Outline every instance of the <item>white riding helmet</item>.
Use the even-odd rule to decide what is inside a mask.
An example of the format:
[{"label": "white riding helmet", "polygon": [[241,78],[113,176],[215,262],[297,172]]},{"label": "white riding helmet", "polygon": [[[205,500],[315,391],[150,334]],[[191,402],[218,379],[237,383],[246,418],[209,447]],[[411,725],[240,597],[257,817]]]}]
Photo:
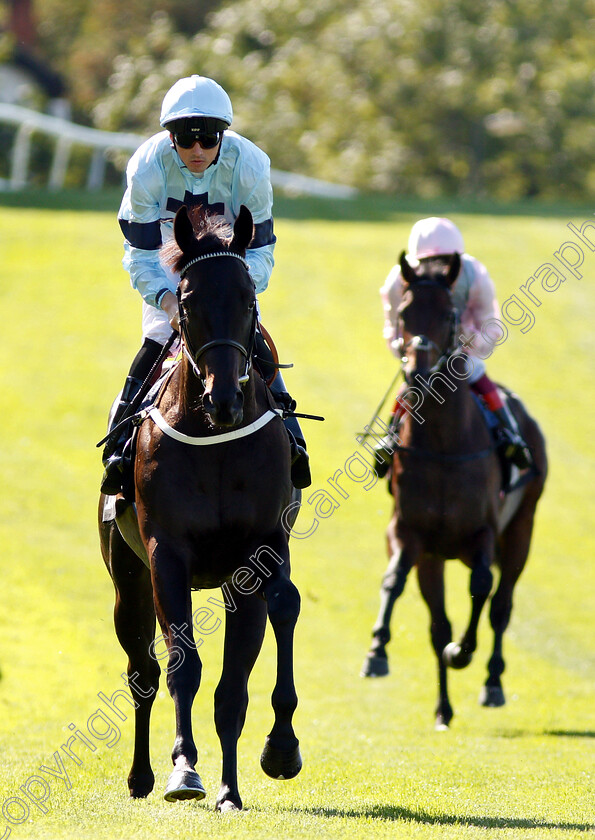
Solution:
[{"label": "white riding helmet", "polygon": [[231,124],[233,116],[232,104],[228,95],[222,87],[212,79],[195,74],[177,81],[166,94],[163,100],[160,119],[160,125],[165,128],[170,124],[179,120],[196,117],[208,118],[221,124],[217,130],[223,130]]},{"label": "white riding helmet", "polygon": [[462,235],[454,223],[447,218],[435,217],[430,217],[419,220],[413,225],[408,242],[408,256],[418,260],[430,257],[457,253],[461,255],[466,251]]}]

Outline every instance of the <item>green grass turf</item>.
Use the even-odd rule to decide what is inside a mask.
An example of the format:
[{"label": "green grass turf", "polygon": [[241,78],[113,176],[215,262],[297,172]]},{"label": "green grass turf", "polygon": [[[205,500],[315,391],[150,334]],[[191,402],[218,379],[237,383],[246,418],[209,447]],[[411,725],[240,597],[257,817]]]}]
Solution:
[{"label": "green grass turf", "polygon": [[[107,409],[140,342],[140,305],[122,269],[116,195],[0,196],[3,331],[0,398],[2,503],[0,510],[2,605],[0,612],[0,835],[10,826],[13,838],[193,838],[203,836],[239,838],[575,838],[593,828],[594,663],[593,652],[593,398],[592,379],[595,252],[586,252],[583,280],[569,279],[534,308],[535,326],[524,335],[515,327],[488,366],[490,373],[518,391],[547,436],[551,472],[539,513],[530,562],[518,585],[512,622],[505,641],[507,707],[487,711],[476,704],[492,642],[486,615],[481,622],[478,652],[469,669],[450,675],[451,698],[456,715],[449,733],[434,733],[435,664],[428,637],[428,617],[413,575],[392,619],[391,676],[378,682],[358,677],[377,609],[379,583],[386,564],[383,536],[391,502],[381,483],[368,490],[352,480],[342,481],[349,495],[308,539],[293,541],[293,575],[303,597],[296,637],[296,678],[300,702],[295,719],[305,767],[295,781],[275,782],[262,775],[257,759],[273,719],[270,704],[275,654],[270,631],[250,683],[251,702],[240,746],[240,786],[246,811],[230,818],[212,812],[220,771],[220,753],[212,719],[212,695],[219,676],[222,632],[212,634],[201,647],[204,681],[193,707],[201,775],[209,793],[202,803],[167,804],[162,798],[173,741],[173,709],[163,681],[154,712],[152,750],[157,790],[144,802],[130,802],[125,788],[132,747],[132,715],[119,722],[121,737],[111,747],[95,738],[96,752],[79,747],[80,765],[64,759],[71,787],[51,775],[47,813],[30,803],[30,816],[18,825],[26,788],[34,792],[40,765],[56,767],[54,755],[70,735],[71,722],[82,730],[101,704],[97,695],[121,689],[126,662],[112,626],[113,589],[99,555],[95,521],[100,458],[94,444],[103,434]],[[570,237],[566,223],[592,217],[590,208],[403,201],[365,197],[353,202],[279,198],[276,205],[277,261],[270,289],[261,297],[263,321],[275,338],[282,361],[296,363],[284,378],[303,411],[326,415],[325,424],[304,421],[314,474],[297,526],[305,531],[313,524],[314,508],[307,500],[359,449],[354,436],[368,420],[397,369],[381,338],[381,311],[377,291],[417,217],[449,213],[463,230],[468,250],[487,263],[503,302]],[[449,614],[458,635],[468,615],[468,573],[454,561],[447,571]]]}]

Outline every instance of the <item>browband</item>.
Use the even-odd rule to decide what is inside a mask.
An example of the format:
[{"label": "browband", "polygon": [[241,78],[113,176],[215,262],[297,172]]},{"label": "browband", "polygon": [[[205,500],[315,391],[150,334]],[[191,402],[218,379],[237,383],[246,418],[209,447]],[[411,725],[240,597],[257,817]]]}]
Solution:
[{"label": "browband", "polygon": [[216,252],[214,253],[206,254],[196,257],[186,264],[180,273],[180,278],[183,279],[189,268],[193,265],[203,260],[218,257],[232,257],[241,261],[248,272],[249,270],[249,266],[245,259],[238,254],[231,252]]}]

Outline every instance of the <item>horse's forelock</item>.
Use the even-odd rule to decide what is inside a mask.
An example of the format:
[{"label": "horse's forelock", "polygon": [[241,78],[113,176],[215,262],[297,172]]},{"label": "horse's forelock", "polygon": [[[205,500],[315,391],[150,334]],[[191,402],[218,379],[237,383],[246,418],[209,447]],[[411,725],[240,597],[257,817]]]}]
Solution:
[{"label": "horse's forelock", "polygon": [[162,261],[176,272],[179,272],[187,260],[189,256],[197,256],[217,250],[227,249],[232,237],[232,228],[223,216],[210,213],[201,207],[189,208],[188,214],[196,238],[191,252],[182,252],[174,237],[162,246],[161,253]]},{"label": "horse's forelock", "polygon": [[209,212],[201,206],[189,208],[188,215],[196,235],[199,242],[204,237],[208,235],[212,235],[218,238],[222,244],[228,244],[232,235],[232,230],[231,226],[223,216]]}]

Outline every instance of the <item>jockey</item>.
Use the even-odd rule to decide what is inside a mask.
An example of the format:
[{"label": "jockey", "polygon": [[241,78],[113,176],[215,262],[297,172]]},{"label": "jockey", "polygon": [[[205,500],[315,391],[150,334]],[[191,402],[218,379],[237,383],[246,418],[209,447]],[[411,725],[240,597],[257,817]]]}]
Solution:
[{"label": "jockey", "polygon": [[[143,297],[142,325],[143,343],[132,363],[112,424],[116,425],[138,392],[159,356],[173,329],[178,330],[177,276],[161,263],[159,253],[161,244],[173,236],[173,220],[176,212],[183,204],[190,208],[197,205],[222,216],[232,225],[243,204],[251,211],[254,222],[254,236],[246,255],[257,295],[267,288],[274,262],[273,253],[276,239],[273,228],[269,157],[249,140],[229,129],[233,115],[231,101],[223,88],[210,78],[193,75],[177,81],[164,97],[159,121],[164,130],[146,140],[133,155],[127,166],[127,187],[117,216],[125,238],[123,266],[129,272],[131,284]],[[128,429],[108,442],[103,453],[104,473],[101,488],[104,493],[115,494],[120,491],[122,480],[122,452],[129,433]],[[296,417],[287,417],[285,421],[292,445],[292,480],[298,488],[310,485],[310,473],[304,439]],[[295,407],[278,372],[273,384],[274,399],[290,411]],[[265,343],[259,332],[256,341]]]},{"label": "jockey", "polygon": [[[484,265],[466,252],[462,235],[454,223],[447,218],[431,217],[419,220],[413,226],[409,237],[407,259],[411,264],[438,261],[450,262],[453,254],[458,253],[461,258],[461,270],[451,290],[453,302],[460,324],[470,387],[480,396],[487,407],[497,418],[504,443],[505,456],[521,469],[530,467],[530,457],[515,420],[509,409],[502,400],[496,384],[487,376],[484,359],[491,354],[493,347],[481,328],[490,319],[499,319],[500,313],[494,285]],[[400,359],[402,353],[397,333],[398,308],[402,298],[403,288],[400,267],[397,263],[390,271],[380,291],[384,312],[383,335],[391,352]],[[376,447],[376,470],[382,477],[388,470],[393,448],[383,438]],[[392,430],[397,426],[405,410],[397,398],[390,425]]]}]

